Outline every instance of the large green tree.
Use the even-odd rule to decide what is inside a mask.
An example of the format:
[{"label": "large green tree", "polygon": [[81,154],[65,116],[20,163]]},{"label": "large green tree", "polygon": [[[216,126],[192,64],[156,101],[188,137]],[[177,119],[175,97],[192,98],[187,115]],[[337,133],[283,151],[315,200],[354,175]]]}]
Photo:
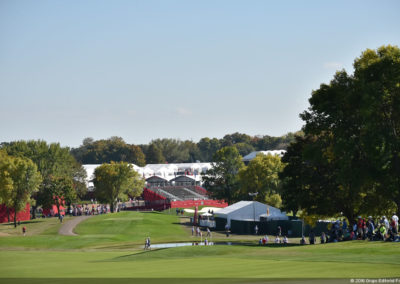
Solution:
[{"label": "large green tree", "polygon": [[95,188],[95,196],[100,202],[104,202],[110,204],[111,212],[114,212],[115,206],[118,200],[124,201],[127,200],[128,196],[135,197],[140,196],[143,190],[144,185],[144,181],[134,169],[132,166],[124,162],[112,162],[109,164],[103,164],[95,169],[94,173],[95,177],[93,181]]},{"label": "large green tree", "polygon": [[[283,170],[284,166],[279,156],[275,155],[270,155],[259,154],[245,167],[244,167],[239,171],[240,187],[240,192],[243,199],[247,199],[250,193],[258,192],[256,199],[261,202],[265,202],[268,200],[269,204],[278,208],[280,206],[279,202],[270,203],[273,200],[277,201],[281,198],[277,198],[280,193],[280,187],[281,183],[279,177],[279,173]],[[274,195],[276,198],[272,198]]]},{"label": "large green tree", "polygon": [[216,152],[214,156],[214,160],[212,168],[207,171],[203,176],[204,183],[206,188],[210,191],[213,197],[224,200],[230,204],[235,201],[239,199],[239,178],[238,173],[244,166],[243,160],[238,151],[235,147],[224,147]]},{"label": "large green tree", "polygon": [[17,227],[17,213],[26,208],[26,203],[30,202],[32,194],[37,191],[41,182],[42,178],[37,169],[37,166],[30,160],[26,158],[8,156],[3,158],[0,164],[0,184],[6,185],[6,187],[0,189],[2,200],[7,207],[14,209],[14,226]]},{"label": "large green tree", "polygon": [[32,140],[28,141],[19,141],[2,144],[2,149],[6,151],[9,155],[30,158],[36,165],[43,178],[42,182],[37,193],[34,194],[34,198],[37,204],[33,204],[34,210],[37,206],[44,205],[45,201],[42,197],[46,196],[45,191],[50,186],[51,176],[62,177],[67,177],[71,178],[79,196],[82,197],[86,194],[87,190],[85,182],[86,172],[70,153],[70,149],[67,147],[61,147],[59,143],[54,143],[48,144],[47,142],[40,140]]},{"label": "large green tree", "polygon": [[288,150],[284,158],[288,165],[282,175],[284,179],[284,199],[297,196],[296,202],[284,200],[285,204],[296,210],[296,205],[312,214],[331,215],[343,213],[350,221],[360,214],[382,213],[393,207],[393,200],[397,203],[398,180],[399,172],[396,168],[396,148],[399,142],[395,139],[398,127],[399,93],[399,49],[390,46],[382,47],[376,51],[367,50],[354,62],[355,74],[350,76],[344,71],[337,72],[330,84],[322,84],[319,89],[313,92],[310,101],[310,108],[301,115],[305,123],[304,130],[306,137],[298,140]]},{"label": "large green tree", "polygon": [[49,181],[46,182],[46,189],[42,193],[42,202],[45,207],[51,207],[52,205],[56,205],[59,218],[61,218],[61,214],[60,209],[61,206],[69,205],[77,199],[77,191],[75,190],[73,181],[71,177],[65,176],[48,176]]},{"label": "large green tree", "polygon": [[361,104],[360,111],[363,122],[363,132],[361,138],[367,156],[374,168],[374,176],[378,182],[376,186],[378,187],[381,194],[394,201],[397,207],[397,214],[400,214],[400,51],[399,47],[389,45],[380,47],[376,50],[367,49],[360,57],[355,60],[354,67],[355,71],[354,76],[360,97]]}]

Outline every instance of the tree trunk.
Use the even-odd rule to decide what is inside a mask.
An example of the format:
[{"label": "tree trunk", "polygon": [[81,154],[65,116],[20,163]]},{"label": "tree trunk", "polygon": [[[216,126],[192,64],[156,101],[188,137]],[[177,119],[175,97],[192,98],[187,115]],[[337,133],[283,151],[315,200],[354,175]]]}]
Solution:
[{"label": "tree trunk", "polygon": [[18,210],[14,209],[14,226],[16,229],[17,225],[17,211]]},{"label": "tree trunk", "polygon": [[110,204],[110,209],[111,213],[114,213],[114,204],[112,201]]}]

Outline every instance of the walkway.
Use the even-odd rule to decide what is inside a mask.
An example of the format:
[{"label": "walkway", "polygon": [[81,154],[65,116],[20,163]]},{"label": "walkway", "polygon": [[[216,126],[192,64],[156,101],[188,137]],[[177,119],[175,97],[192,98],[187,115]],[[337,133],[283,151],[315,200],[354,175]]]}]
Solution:
[{"label": "walkway", "polygon": [[73,231],[78,224],[83,221],[91,217],[92,216],[80,216],[76,217],[73,217],[73,219],[68,221],[62,225],[58,232],[60,235],[73,236],[78,236]]}]

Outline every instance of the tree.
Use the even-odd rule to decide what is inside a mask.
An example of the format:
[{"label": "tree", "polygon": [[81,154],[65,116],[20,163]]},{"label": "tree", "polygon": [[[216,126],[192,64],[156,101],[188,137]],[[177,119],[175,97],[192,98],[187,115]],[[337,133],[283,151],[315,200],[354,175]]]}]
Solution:
[{"label": "tree", "polygon": [[147,150],[146,154],[147,158],[147,162],[150,164],[158,164],[165,163],[165,158],[162,153],[161,149],[156,145],[154,144],[150,144]]},{"label": "tree", "polygon": [[280,190],[280,184],[279,173],[283,170],[284,166],[279,156],[275,155],[269,155],[259,154],[249,163],[247,167],[243,167],[239,172],[240,186],[240,192],[243,199],[247,199],[249,193],[258,192],[256,199],[261,202],[265,202],[267,198],[269,202],[274,202],[270,205],[277,205],[281,202],[276,194],[279,194]]},{"label": "tree", "polygon": [[124,162],[112,162],[109,164],[103,164],[95,169],[94,173],[95,177],[93,181],[95,188],[95,197],[101,202],[109,203],[111,212],[114,212],[115,205],[118,199],[123,201],[127,200],[128,195],[132,197],[140,196],[143,190],[144,185],[144,181],[134,169],[132,166]]},{"label": "tree", "polygon": [[123,161],[135,164],[139,166],[144,166],[146,163],[144,154],[139,146],[128,144],[120,137],[115,136],[105,140],[98,140],[96,141],[91,138],[85,138],[83,141],[81,146],[77,148],[71,150],[71,154],[80,162],[84,164],[91,164],[108,163],[112,161],[118,162]]},{"label": "tree", "polygon": [[249,135],[236,132],[237,133],[229,134],[225,135],[221,141],[221,145],[224,147],[228,146],[232,146],[238,143],[250,144],[251,140],[251,136],[249,136]]},{"label": "tree", "polygon": [[238,150],[240,155],[243,156],[244,156],[256,150],[255,149],[255,148],[249,144],[248,144],[242,142],[234,144],[234,147]]},{"label": "tree", "polygon": [[[398,175],[400,168],[396,169],[396,148],[400,143],[394,138],[400,125],[398,113],[400,109],[400,96],[399,92],[400,80],[400,50],[389,46],[380,48],[377,52],[368,50],[354,63],[355,75],[349,75],[344,71],[337,72],[330,84],[322,84],[319,89],[313,92],[310,101],[310,108],[300,116],[306,123],[304,128],[305,138],[297,139],[294,145],[290,146],[282,161],[289,163],[282,175],[284,179],[284,204],[289,205],[285,198],[297,196],[296,204],[311,214],[331,215],[343,214],[350,220],[354,220],[356,215],[384,212],[393,206],[399,186]],[[290,207],[296,207],[293,202]]]},{"label": "tree", "polygon": [[44,201],[42,202],[45,207],[51,207],[52,205],[56,205],[59,216],[60,219],[61,217],[60,207],[67,204],[69,205],[77,199],[77,193],[74,188],[74,184],[71,178],[64,176],[60,177],[54,176],[48,176],[49,181],[46,182],[46,189],[40,194],[44,195],[40,198]]},{"label": "tree", "polygon": [[0,184],[6,184],[6,188],[1,188],[3,203],[9,208],[14,209],[14,226],[17,227],[17,213],[24,209],[26,205],[30,200],[33,193],[37,191],[41,181],[41,176],[37,169],[36,165],[30,159],[9,156],[0,163]]},{"label": "tree", "polygon": [[10,222],[10,217],[9,206],[11,202],[11,200],[13,189],[13,181],[11,176],[10,175],[11,157],[9,157],[5,151],[1,150],[0,151],[0,204],[5,204],[7,207],[8,222]]},{"label": "tree", "polygon": [[373,166],[374,172],[374,176],[378,182],[377,187],[379,187],[380,194],[395,202],[397,209],[397,215],[400,214],[400,50],[398,46],[383,46],[375,50],[368,49],[362,53],[361,57],[356,59],[354,65],[354,76],[360,97],[361,105],[361,114],[363,121],[363,134],[360,138],[365,148],[366,155]]},{"label": "tree", "polygon": [[206,188],[210,191],[213,197],[226,200],[230,204],[238,199],[239,189],[239,182],[238,173],[244,166],[242,159],[238,151],[235,147],[224,147],[216,152],[214,156],[214,161],[216,161],[212,163],[212,168],[207,171],[203,176],[204,183]]},{"label": "tree", "polygon": [[200,152],[200,160],[206,162],[211,162],[213,161],[213,157],[217,151],[221,148],[219,140],[215,138],[211,139],[207,137],[205,137],[200,140],[197,144],[198,148]]},{"label": "tree", "polygon": [[[47,183],[51,181],[50,176],[59,176],[70,177],[74,184],[74,188],[79,191],[79,196],[84,196],[87,190],[85,182],[86,172],[83,168],[74,158],[70,153],[70,149],[67,147],[61,147],[59,143],[54,143],[48,144],[44,141],[39,140],[37,141],[31,140],[29,141],[19,141],[8,143],[3,143],[2,148],[10,155],[21,157],[25,157],[31,159],[36,165],[43,178],[38,192],[33,195],[35,201],[37,202],[32,205],[34,213],[36,207],[44,204],[45,200],[41,198],[45,196],[44,191],[51,186]],[[35,218],[35,214],[33,214],[33,218]]]},{"label": "tree", "polygon": [[161,151],[167,162],[172,163],[177,163],[188,162],[190,159],[189,150],[185,143],[179,140],[175,139],[169,139],[163,138],[165,139],[158,139],[154,140],[149,144],[153,144],[158,147]]}]

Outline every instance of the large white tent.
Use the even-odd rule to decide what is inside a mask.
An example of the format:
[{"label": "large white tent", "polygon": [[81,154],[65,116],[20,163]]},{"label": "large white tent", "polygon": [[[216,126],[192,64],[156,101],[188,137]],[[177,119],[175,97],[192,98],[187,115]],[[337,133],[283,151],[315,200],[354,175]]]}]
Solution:
[{"label": "large white tent", "polygon": [[277,208],[255,201],[240,201],[221,210],[215,213],[216,217],[226,219],[229,226],[231,225],[231,220],[246,221],[260,221],[260,216],[270,216],[269,220],[289,220],[285,213],[282,212]]},{"label": "large white tent", "polygon": [[[205,172],[212,167],[212,163],[177,163],[175,164],[149,164],[144,167],[140,167],[136,165],[132,164],[134,170],[136,170],[142,177],[146,179],[152,176],[158,176],[169,181],[175,178],[183,172],[190,173],[192,178],[197,181],[201,181],[201,174]],[[83,165],[83,166],[87,173],[87,179],[86,181],[88,185],[94,177],[94,169],[101,165],[97,164],[93,165]]]}]

